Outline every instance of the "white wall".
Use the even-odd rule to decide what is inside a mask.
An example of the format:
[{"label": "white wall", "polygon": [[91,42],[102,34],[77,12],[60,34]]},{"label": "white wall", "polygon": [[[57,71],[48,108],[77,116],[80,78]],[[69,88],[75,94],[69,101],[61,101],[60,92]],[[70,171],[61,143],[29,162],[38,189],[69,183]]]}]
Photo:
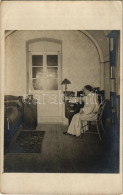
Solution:
[{"label": "white wall", "polygon": [[92,85],[96,87],[100,87],[100,66],[98,53],[95,47],[91,41],[83,34],[78,31],[17,31],[6,38],[6,43],[5,47],[6,51],[5,68],[5,94],[16,95],[22,95],[26,93],[26,75],[27,77],[26,70],[26,41],[31,39],[42,38],[49,38],[54,39],[61,40],[62,44],[62,79],[67,78],[71,81],[71,85],[68,86],[68,90],[80,90],[84,85],[88,84]]},{"label": "white wall", "polygon": [[[41,39],[45,38],[58,40],[61,42],[60,46],[61,54],[62,76],[62,81],[65,77],[71,81],[71,85],[68,85],[68,90],[72,90],[74,91],[81,90],[85,85],[89,84],[96,87],[100,87],[101,73],[99,57],[98,52],[91,40],[83,34],[78,31],[17,31],[12,34],[6,38],[6,43],[5,47],[6,51],[5,68],[5,94],[10,95],[23,95],[27,93],[27,61],[28,63],[27,56],[27,50],[26,45],[27,41],[34,39]],[[44,110],[42,105],[38,105],[38,122],[59,122],[64,121],[65,117],[64,116],[65,111],[64,110],[64,106],[59,105],[51,108],[52,104],[49,108],[46,104]],[[29,49],[33,50],[38,45],[32,44]],[[42,50],[45,48],[43,44],[41,48],[40,43],[38,49]],[[50,46],[46,46],[51,49]]]}]

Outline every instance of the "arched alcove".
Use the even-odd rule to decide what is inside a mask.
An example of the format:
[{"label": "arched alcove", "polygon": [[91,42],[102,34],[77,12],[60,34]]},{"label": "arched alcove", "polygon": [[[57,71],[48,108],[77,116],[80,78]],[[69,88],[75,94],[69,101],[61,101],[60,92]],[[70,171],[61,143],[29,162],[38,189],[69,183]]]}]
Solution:
[{"label": "arched alcove", "polygon": [[[95,87],[100,87],[103,91],[104,87],[104,58],[103,53],[100,46],[94,37],[87,31],[79,31],[75,30],[65,31],[61,31],[55,30],[57,31],[13,31],[9,35],[7,31],[6,44],[6,77],[7,83],[6,87],[7,91],[7,94],[19,95],[23,95],[29,92],[29,87],[27,90],[27,84],[29,81],[29,76],[28,65],[29,61],[28,52],[48,52],[47,47],[49,47],[49,51],[53,52],[56,51],[61,53],[61,65],[62,69],[61,74],[61,82],[65,77],[72,82],[68,87],[68,91],[79,91],[85,86],[83,85],[89,84]],[[63,116],[61,109],[57,110],[57,115],[59,112],[59,117]],[[64,86],[59,85],[63,91],[64,90]],[[15,79],[12,78],[17,78],[15,83]],[[54,113],[54,119],[56,116]]]}]

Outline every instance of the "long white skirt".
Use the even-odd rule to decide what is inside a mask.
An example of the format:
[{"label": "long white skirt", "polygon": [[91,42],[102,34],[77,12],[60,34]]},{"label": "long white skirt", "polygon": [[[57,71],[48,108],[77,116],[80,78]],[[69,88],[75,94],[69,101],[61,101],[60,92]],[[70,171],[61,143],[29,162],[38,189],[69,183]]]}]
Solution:
[{"label": "long white skirt", "polygon": [[74,115],[70,124],[67,132],[70,134],[78,136],[80,136],[81,132],[81,128],[83,127],[84,131],[87,131],[88,129],[88,121],[91,120],[96,120],[96,115],[95,113],[87,114],[83,113],[83,114],[78,113]]}]

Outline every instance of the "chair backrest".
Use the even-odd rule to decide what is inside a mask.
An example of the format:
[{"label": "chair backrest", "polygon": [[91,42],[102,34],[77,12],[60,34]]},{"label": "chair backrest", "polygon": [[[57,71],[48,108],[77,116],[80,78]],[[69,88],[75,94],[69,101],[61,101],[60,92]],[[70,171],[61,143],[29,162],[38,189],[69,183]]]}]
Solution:
[{"label": "chair backrest", "polygon": [[99,109],[97,113],[97,121],[100,121],[102,118],[104,110],[106,106],[107,102],[109,102],[109,100],[105,99],[107,100],[103,100],[105,101],[101,103],[99,107]]}]

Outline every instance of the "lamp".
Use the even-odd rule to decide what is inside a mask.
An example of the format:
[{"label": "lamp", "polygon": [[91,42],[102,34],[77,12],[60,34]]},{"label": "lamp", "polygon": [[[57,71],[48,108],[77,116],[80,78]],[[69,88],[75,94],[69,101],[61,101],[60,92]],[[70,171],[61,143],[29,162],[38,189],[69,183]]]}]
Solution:
[{"label": "lamp", "polygon": [[60,84],[65,85],[65,93],[67,90],[67,85],[72,83],[69,81],[69,80],[65,78],[62,82],[62,83]]}]

